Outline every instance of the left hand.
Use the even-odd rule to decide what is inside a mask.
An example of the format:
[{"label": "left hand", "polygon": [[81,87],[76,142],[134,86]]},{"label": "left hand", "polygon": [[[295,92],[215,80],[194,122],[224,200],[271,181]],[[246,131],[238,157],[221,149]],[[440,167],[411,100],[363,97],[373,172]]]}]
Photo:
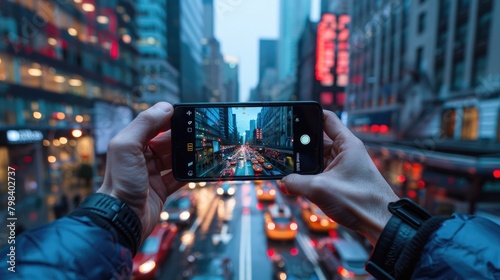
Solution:
[{"label": "left hand", "polygon": [[128,205],[138,216],[141,221],[143,229],[142,240],[148,237],[158,222],[166,198],[185,184],[174,179],[171,170],[172,166],[170,121],[173,114],[173,108],[169,103],[159,102],[147,110],[142,112],[124,129],[110,141],[108,148],[106,168],[103,185],[97,192],[108,194],[117,198]]}]

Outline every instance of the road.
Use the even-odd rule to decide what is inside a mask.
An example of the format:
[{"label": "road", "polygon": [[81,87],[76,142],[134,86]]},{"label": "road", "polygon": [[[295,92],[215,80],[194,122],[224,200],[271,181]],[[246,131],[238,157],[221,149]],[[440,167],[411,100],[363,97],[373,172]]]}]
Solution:
[{"label": "road", "polygon": [[[277,191],[276,202],[290,205],[299,227],[297,236],[293,241],[285,242],[267,240],[265,232],[263,214],[267,206],[257,202],[255,184],[252,180],[233,184],[236,189],[234,196],[230,197],[224,197],[216,195],[216,183],[208,184],[203,188],[192,190],[198,202],[196,220],[191,224],[181,229],[166,261],[160,267],[159,279],[187,279],[182,276],[188,271],[194,275],[207,273],[207,267],[211,260],[218,258],[230,258],[232,266],[233,279],[273,279],[273,267],[271,258],[278,254],[282,256],[286,264],[287,279],[331,279],[322,271],[317,262],[317,255],[313,247],[315,240],[329,235],[313,233],[308,230],[300,217],[300,206],[295,198],[282,195]],[[353,239],[352,233],[340,228],[332,234],[338,235],[345,239]],[[244,164],[239,170],[248,170],[248,165]],[[194,263],[188,259],[196,259]]]}]

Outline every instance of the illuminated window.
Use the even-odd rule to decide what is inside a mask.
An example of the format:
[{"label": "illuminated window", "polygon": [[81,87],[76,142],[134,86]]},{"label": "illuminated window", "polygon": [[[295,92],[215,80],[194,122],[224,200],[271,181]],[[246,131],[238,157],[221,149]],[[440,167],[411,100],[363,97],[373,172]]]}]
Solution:
[{"label": "illuminated window", "polygon": [[462,139],[467,140],[473,140],[477,139],[478,135],[478,126],[479,122],[478,117],[478,109],[475,107],[466,107],[463,109],[462,130],[461,135]]},{"label": "illuminated window", "polygon": [[14,72],[15,74],[14,69],[13,59],[11,55],[8,55],[4,53],[0,53],[0,81],[5,82],[11,82],[11,83],[15,82],[14,77],[15,79]]},{"label": "illuminated window", "polygon": [[442,137],[449,138],[453,138],[455,129],[456,119],[456,110],[454,109],[448,109],[443,112],[441,123],[441,133]]}]

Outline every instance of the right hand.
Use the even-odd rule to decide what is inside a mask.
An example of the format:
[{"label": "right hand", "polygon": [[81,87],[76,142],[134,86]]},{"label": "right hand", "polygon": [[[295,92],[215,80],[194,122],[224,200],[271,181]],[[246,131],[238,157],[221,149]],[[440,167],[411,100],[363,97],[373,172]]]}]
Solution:
[{"label": "right hand", "polygon": [[282,179],[284,191],[290,194],[303,196],[318,206],[325,214],[338,223],[346,227],[357,231],[364,236],[374,245],[391,216],[387,208],[388,203],[399,199],[377,169],[361,141],[346,128],[334,113],[325,110],[324,149],[325,170],[321,173],[316,175],[308,175],[290,174]]}]

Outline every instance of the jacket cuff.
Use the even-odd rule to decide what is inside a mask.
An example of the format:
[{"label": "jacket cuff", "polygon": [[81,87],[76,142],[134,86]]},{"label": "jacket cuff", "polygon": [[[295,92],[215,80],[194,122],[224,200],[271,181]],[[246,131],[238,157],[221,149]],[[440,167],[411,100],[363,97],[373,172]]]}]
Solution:
[{"label": "jacket cuff", "polygon": [[396,216],[393,215],[384,229],[366,266],[370,266],[377,268],[369,272],[378,279],[410,279],[415,266],[419,259],[423,249],[429,238],[449,217],[432,217],[422,223],[418,229],[415,229]]}]

